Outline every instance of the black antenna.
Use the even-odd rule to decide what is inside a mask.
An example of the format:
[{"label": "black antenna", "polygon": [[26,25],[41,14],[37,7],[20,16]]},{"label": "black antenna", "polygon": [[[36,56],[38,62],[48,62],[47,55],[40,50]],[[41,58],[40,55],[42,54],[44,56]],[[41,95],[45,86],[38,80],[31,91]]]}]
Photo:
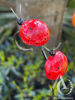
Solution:
[{"label": "black antenna", "polygon": [[18,16],[12,8],[10,8],[12,12],[13,12],[17,19],[19,19],[19,17]]},{"label": "black antenna", "polygon": [[62,43],[60,42],[57,46],[57,47],[51,50],[46,47],[42,47],[45,49],[50,53],[50,55],[54,56],[56,53],[56,52],[60,47]]},{"label": "black antenna", "polygon": [[[21,25],[23,25],[21,24],[25,21],[23,19],[18,16],[12,8],[10,8],[12,12],[13,12],[17,19],[18,24]],[[21,5],[20,7],[20,12],[21,10]]]}]

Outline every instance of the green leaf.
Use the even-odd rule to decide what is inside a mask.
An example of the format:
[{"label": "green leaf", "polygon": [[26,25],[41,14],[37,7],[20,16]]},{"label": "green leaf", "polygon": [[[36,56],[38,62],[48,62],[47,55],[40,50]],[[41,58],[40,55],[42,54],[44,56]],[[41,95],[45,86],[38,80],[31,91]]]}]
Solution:
[{"label": "green leaf", "polygon": [[11,67],[11,71],[17,76],[20,77],[22,75],[14,68],[16,67]]}]

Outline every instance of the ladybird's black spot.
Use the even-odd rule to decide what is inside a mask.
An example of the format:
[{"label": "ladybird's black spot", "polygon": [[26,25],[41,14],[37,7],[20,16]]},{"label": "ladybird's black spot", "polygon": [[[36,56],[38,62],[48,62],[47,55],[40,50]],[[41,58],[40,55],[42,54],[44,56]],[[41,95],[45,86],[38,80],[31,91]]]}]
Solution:
[{"label": "ladybird's black spot", "polygon": [[52,74],[47,74],[50,76]]},{"label": "ladybird's black spot", "polygon": [[59,67],[58,68],[59,70]]},{"label": "ladybird's black spot", "polygon": [[48,68],[51,69],[51,67]]},{"label": "ladybird's black spot", "polygon": [[45,39],[46,41],[46,38]]},{"label": "ladybird's black spot", "polygon": [[29,40],[26,41],[29,42]]},{"label": "ladybird's black spot", "polygon": [[27,34],[24,35],[27,36]]},{"label": "ladybird's black spot", "polygon": [[56,75],[55,76],[56,78]]},{"label": "ladybird's black spot", "polygon": [[59,60],[59,62],[60,64],[61,60]]},{"label": "ladybird's black spot", "polygon": [[37,42],[34,43],[37,44]]},{"label": "ladybird's black spot", "polygon": [[32,29],[30,26],[30,31]]},{"label": "ladybird's black spot", "polygon": [[40,32],[37,33],[40,34]]}]

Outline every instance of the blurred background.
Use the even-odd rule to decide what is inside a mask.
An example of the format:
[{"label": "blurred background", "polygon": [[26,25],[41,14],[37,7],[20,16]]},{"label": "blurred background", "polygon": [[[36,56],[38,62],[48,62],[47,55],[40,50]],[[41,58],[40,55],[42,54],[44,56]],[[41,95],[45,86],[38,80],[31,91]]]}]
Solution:
[{"label": "blurred background", "polygon": [[[16,46],[14,42],[14,35],[19,29],[16,18],[12,12],[11,13],[10,7],[11,7],[16,11],[17,15],[23,18],[26,20],[33,18],[35,18],[39,19],[43,21],[47,24],[50,29],[51,33],[51,37],[49,41],[46,46],[49,48],[53,48],[57,46],[57,45],[61,40],[62,44],[61,51],[67,56],[68,60],[69,63],[67,72],[66,73],[63,77],[68,87],[69,83],[68,85],[67,79],[73,80],[72,81],[73,85],[73,89],[72,93],[67,96],[69,97],[73,97],[73,100],[75,100],[75,55],[75,29],[72,24],[72,16],[74,12],[75,14],[75,0],[0,0],[0,100],[57,100],[53,98],[53,96],[60,97],[64,100],[65,95],[60,95],[57,90],[57,88],[56,86],[53,92],[52,87],[54,81],[48,80],[45,75],[44,69],[44,65],[45,61],[43,56],[39,47],[34,47],[34,52],[21,52]],[[22,44],[22,42],[20,38],[18,37],[17,39],[19,42],[23,47],[27,47],[26,45]],[[20,3],[22,7],[22,10],[20,14],[20,11]],[[35,51],[38,50],[38,52]],[[64,91],[63,91],[64,93],[66,92]]]}]

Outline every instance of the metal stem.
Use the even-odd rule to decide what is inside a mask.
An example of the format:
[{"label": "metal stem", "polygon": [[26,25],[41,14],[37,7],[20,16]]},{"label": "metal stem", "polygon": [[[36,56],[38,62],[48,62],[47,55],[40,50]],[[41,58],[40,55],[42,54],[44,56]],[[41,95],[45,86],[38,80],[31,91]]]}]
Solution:
[{"label": "metal stem", "polygon": [[18,16],[12,8],[10,8],[12,12],[13,12],[17,19],[19,19],[19,17]]},{"label": "metal stem", "polygon": [[[57,46],[57,47],[52,50],[55,52],[60,48],[60,47],[62,43],[60,42]],[[49,53],[51,50],[49,48],[45,47],[42,48],[46,49]]]},{"label": "metal stem", "polygon": [[55,49],[52,50],[56,51],[60,48],[62,43],[60,42]]},{"label": "metal stem", "polygon": [[68,89],[66,86],[66,85],[62,77],[63,76],[60,76],[61,82],[62,80],[63,88],[64,89]]},{"label": "metal stem", "polygon": [[42,48],[46,49],[49,53],[50,49],[46,47],[44,47]]},{"label": "metal stem", "polygon": [[46,60],[47,60],[47,56],[45,52],[43,47],[41,47],[42,52],[45,59]]}]

